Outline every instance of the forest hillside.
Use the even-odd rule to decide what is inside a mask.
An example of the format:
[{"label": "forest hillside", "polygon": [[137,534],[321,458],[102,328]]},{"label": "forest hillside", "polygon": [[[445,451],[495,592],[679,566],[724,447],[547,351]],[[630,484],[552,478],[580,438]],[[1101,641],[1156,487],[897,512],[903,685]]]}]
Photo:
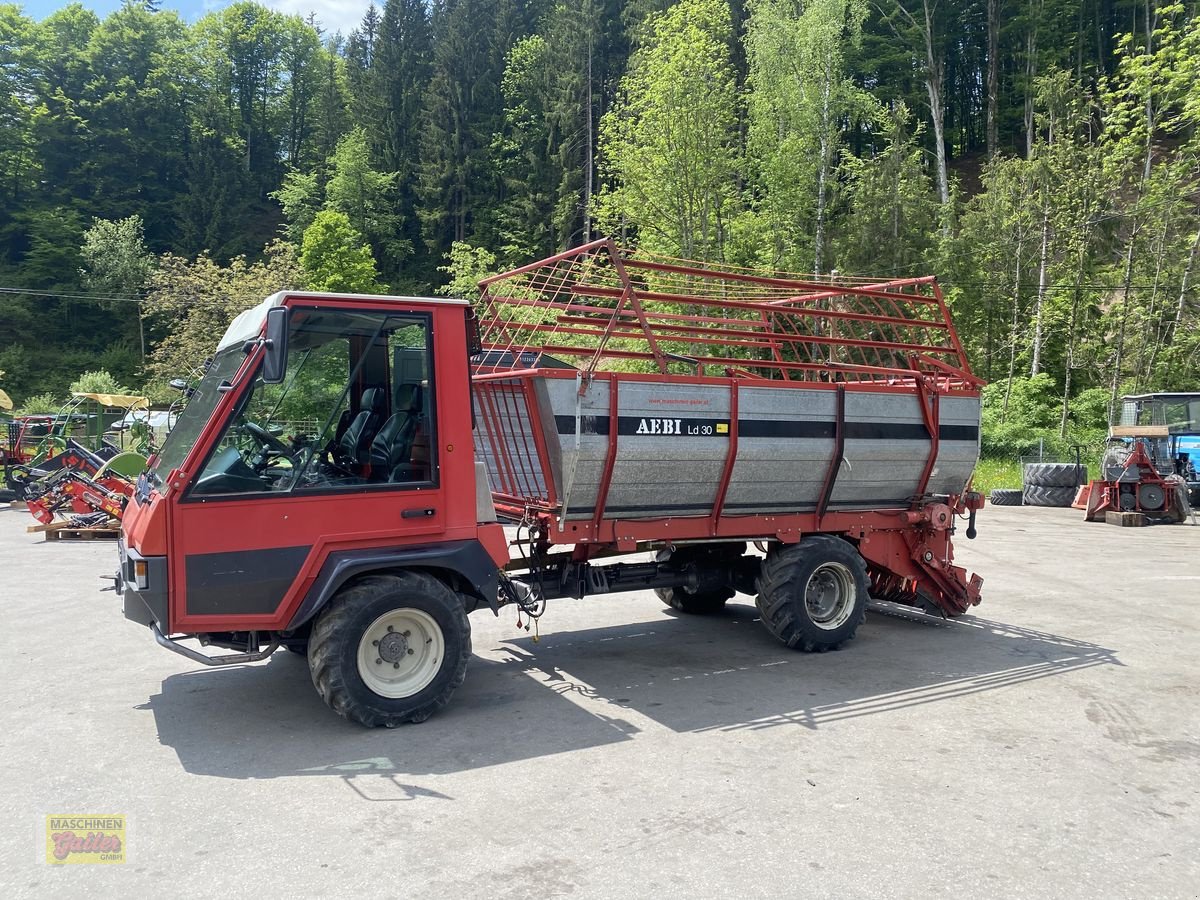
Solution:
[{"label": "forest hillside", "polygon": [[250,2],[235,3],[189,23],[156,0],[130,1],[103,19],[77,3],[36,22],[17,5],[0,4],[0,385],[18,402],[63,390],[80,372],[103,368],[124,386],[158,392],[163,380],[198,363],[232,313],[285,285],[421,293],[468,290],[474,275],[539,258],[603,234],[662,254],[798,272],[940,276],[976,370],[988,380],[988,448],[1018,453],[1037,435],[1095,437],[1115,396],[1133,390],[1200,390],[1200,21],[1195,3],[1103,0],[386,0],[346,36]]}]

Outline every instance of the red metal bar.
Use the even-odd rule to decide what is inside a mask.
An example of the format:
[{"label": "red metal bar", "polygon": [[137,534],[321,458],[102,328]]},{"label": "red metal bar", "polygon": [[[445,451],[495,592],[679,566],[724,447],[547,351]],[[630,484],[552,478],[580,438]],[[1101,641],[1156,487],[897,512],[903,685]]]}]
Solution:
[{"label": "red metal bar", "polygon": [[928,305],[937,305],[936,299],[919,293],[898,293],[898,289],[934,281],[930,275],[918,279],[857,286],[839,286],[835,289],[828,288],[817,293],[780,298],[769,301],[770,305],[785,307],[801,303],[808,303],[850,295],[883,299],[898,298]]},{"label": "red metal bar", "polygon": [[816,511],[816,521],[819,529],[824,518],[844,458],[845,448],[845,387],[842,383],[836,386],[834,452],[824,480]]},{"label": "red metal bar", "polygon": [[[717,278],[760,285],[774,285],[790,289],[811,289],[819,293],[843,287],[832,283],[816,282],[772,276],[758,275],[748,272],[739,272],[716,268],[707,268],[669,263],[658,263],[645,260],[631,259],[627,262],[628,268],[665,271],[708,278]],[[901,279],[886,283],[898,287],[920,284],[933,280],[931,276],[920,276],[915,278]],[[846,286],[846,290],[857,291],[857,287]]]},{"label": "red metal bar", "polygon": [[[850,364],[808,363],[798,362],[781,364],[749,359],[732,359],[724,357],[693,357],[693,360],[706,365],[722,366],[734,361],[747,366],[766,368],[782,368],[818,372],[845,371],[855,373],[906,378],[913,378],[912,370],[898,367],[868,366],[855,366]],[[588,355],[590,351],[586,348],[574,347],[567,345],[547,345],[544,352],[568,356],[579,356]],[[653,360],[652,356],[646,352],[609,350],[606,355],[616,358]]]},{"label": "red metal bar", "polygon": [[[850,345],[898,352],[937,353],[951,354],[955,352],[952,348],[933,345],[902,343],[889,344],[881,341],[854,340],[813,335],[797,336],[800,342],[830,346],[846,346]],[[741,340],[728,338],[706,337],[702,343],[720,346],[766,349],[771,347],[770,340],[751,340],[752,334]],[[597,332],[592,329],[573,327],[556,329],[561,334],[571,334],[583,336],[597,336]],[[768,360],[748,360],[740,358],[711,357],[720,362],[749,362],[758,365],[772,365]],[[573,347],[569,349],[589,355],[595,355],[595,347]],[[659,335],[668,340],[678,340],[685,343],[689,342],[685,335]],[[644,354],[647,358],[656,360],[665,359],[661,350],[656,354],[652,351]],[[637,332],[617,331],[618,337],[635,337]],[[525,323],[521,326],[532,330],[538,327],[535,323]],[[606,350],[605,355],[618,355],[619,351]],[[561,345],[546,345],[545,350],[554,348],[561,349]],[[703,329],[693,329],[701,334]]]},{"label": "red metal bar", "polygon": [[968,383],[981,386],[985,384],[985,380],[968,372],[962,370],[934,358],[925,356],[921,356],[920,361],[939,369]]},{"label": "red metal bar", "polygon": [[731,379],[730,387],[729,438],[727,453],[714,501],[713,511],[710,518],[710,531],[713,536],[718,535],[719,523],[724,507],[738,450],[739,416],[739,394],[740,386],[737,379]]},{"label": "red metal bar", "polygon": [[[768,305],[781,305],[775,301],[768,303],[759,301],[703,297],[654,291],[639,291],[641,299],[697,306],[709,306],[725,309],[743,309],[758,312]],[[793,310],[797,314],[819,318],[838,318],[918,326],[945,330],[950,328],[946,321],[847,312],[835,310],[811,310],[806,308]],[[684,320],[693,321],[700,319],[717,323],[746,323],[745,319],[711,318],[702,316],[654,311],[649,311],[646,318],[657,320]],[[630,314],[608,307],[598,307],[581,304],[545,302],[545,307],[560,308],[567,312],[578,311],[593,311],[609,315],[626,316]],[[584,286],[575,286],[570,289],[574,295],[600,297],[621,297],[622,293],[615,288]],[[839,293],[830,296],[835,297],[844,295]]]},{"label": "red metal bar", "polygon": [[605,464],[596,497],[592,527],[598,529],[603,518],[618,450],[618,424],[619,418],[618,395],[619,378],[609,377],[609,430]]},{"label": "red metal bar", "polygon": [[[939,285],[934,281],[932,285],[935,296],[940,310],[946,322],[950,323],[950,313]],[[955,330],[951,327],[949,330],[949,334],[955,348],[960,359],[965,362],[966,356]]]},{"label": "red metal bar", "polygon": [[[642,328],[646,335],[646,339],[659,370],[665,374],[668,370],[666,361],[658,347],[656,342],[648,327],[641,303],[620,257],[620,252],[614,243],[610,239],[608,243],[611,259],[628,295],[628,300],[635,311]],[[597,361],[603,349],[602,345],[597,351]],[[589,374],[594,370],[595,360],[589,368]]]},{"label": "red metal bar", "polygon": [[612,242],[610,238],[600,238],[591,242],[519,268],[487,277],[477,283],[482,287],[487,286],[500,280],[527,273],[557,262],[587,254],[593,250],[603,246],[610,246]]},{"label": "red metal bar", "polygon": [[542,475],[542,479],[545,489],[545,498],[552,506],[559,503],[549,462],[549,455],[544,432],[540,422],[540,415],[536,403],[536,398],[533,391],[533,379],[522,379],[525,385],[525,395],[528,413],[529,431],[533,432],[533,439],[537,454],[536,458]]},{"label": "red metal bar", "polygon": [[[699,325],[663,325],[651,326],[655,334],[666,340],[677,339],[686,341],[686,336],[704,336],[705,342],[738,347],[742,342],[729,340],[738,337],[750,339],[746,346],[766,347],[771,345],[761,342],[782,339],[791,340],[794,336],[777,332],[746,331],[732,328],[723,328],[719,331]],[[922,349],[926,352],[936,352],[958,355],[953,347],[932,345],[918,345],[867,340],[862,338],[824,337],[806,334],[805,340],[829,344],[907,350]],[[568,333],[594,334],[596,330],[585,327],[592,324],[592,320],[571,316],[562,316],[559,322],[580,327],[573,331],[559,330]],[[615,325],[611,324],[604,336],[636,337],[640,334],[631,323]],[[741,325],[754,325],[753,320],[740,320]],[[524,323],[527,327],[536,328],[536,323]],[[701,316],[693,320],[703,321]]]},{"label": "red metal bar", "polygon": [[924,496],[938,455],[940,443],[940,409],[939,396],[935,389],[931,389],[923,378],[918,377],[916,381],[918,401],[920,405],[923,420],[929,433],[931,445],[929,453],[917,486],[914,503]]},{"label": "red metal bar", "polygon": [[[721,346],[769,348],[771,337],[787,338],[791,342],[811,343],[832,346],[847,346],[866,347],[884,350],[930,353],[955,354],[954,348],[934,345],[852,339],[803,334],[794,336],[777,333],[773,335],[758,335],[753,332],[740,332],[725,330],[713,333],[747,338],[744,340],[734,340],[729,338],[707,336],[708,330],[698,327],[673,326],[675,330],[685,334],[674,334],[659,332],[659,337],[669,340],[698,343],[688,337],[705,335],[703,343]],[[601,332],[594,328],[573,326],[556,328],[556,333],[595,337],[601,336]],[[643,333],[622,327],[609,329],[614,336],[625,338],[641,338]],[[532,322],[521,323],[509,322],[508,325],[522,330],[541,331],[543,326]],[[593,346],[571,348],[587,355],[595,355],[597,349]],[[659,359],[652,352],[645,355],[652,359]],[[618,352],[606,350],[604,355],[614,355]],[[543,350],[550,349],[548,344]]]},{"label": "red metal bar", "polygon": [[512,476],[511,463],[507,461],[507,442],[503,437],[503,429],[492,395],[494,388],[491,384],[486,387],[480,386],[475,395],[480,401],[481,418],[492,449],[492,457],[497,469],[497,477],[500,482],[501,493],[517,494],[517,486]]},{"label": "red metal bar", "polygon": [[721,515],[716,536],[711,533],[710,516],[673,516],[664,518],[631,520],[605,519],[597,527],[590,522],[572,522],[572,527],[560,534],[554,524],[554,513],[546,512],[541,514],[549,541],[554,544],[600,543],[620,546],[647,541],[695,540],[715,537],[733,539],[777,538],[787,543],[798,541],[804,534],[820,531],[844,533],[856,538],[877,531],[902,531],[912,527],[906,516],[912,511],[906,508],[827,512],[819,527],[815,512],[790,514]]}]

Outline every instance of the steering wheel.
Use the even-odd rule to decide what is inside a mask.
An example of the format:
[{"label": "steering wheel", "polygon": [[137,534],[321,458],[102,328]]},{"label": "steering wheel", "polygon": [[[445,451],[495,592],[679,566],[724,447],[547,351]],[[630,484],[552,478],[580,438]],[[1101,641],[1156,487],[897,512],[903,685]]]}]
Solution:
[{"label": "steering wheel", "polygon": [[290,457],[292,453],[291,448],[264,428],[253,422],[245,421],[240,426],[241,431],[253,437],[263,449],[276,454]]},{"label": "steering wheel", "polygon": [[272,457],[294,460],[294,451],[288,445],[254,422],[244,421],[238,427],[239,432],[250,437],[258,447],[256,451],[243,450],[245,461],[255,473],[261,476],[265,474],[271,465]]}]

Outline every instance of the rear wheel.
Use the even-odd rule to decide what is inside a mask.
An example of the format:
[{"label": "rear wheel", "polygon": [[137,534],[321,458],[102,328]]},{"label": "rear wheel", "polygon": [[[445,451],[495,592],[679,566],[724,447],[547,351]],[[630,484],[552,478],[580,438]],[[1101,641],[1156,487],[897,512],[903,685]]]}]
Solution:
[{"label": "rear wheel", "polygon": [[[685,614],[700,615],[710,615],[723,611],[727,600],[734,596],[735,590],[728,586],[693,592],[681,586],[655,589],[655,593],[665,604]],[[730,564],[742,556],[745,550],[745,543],[684,546],[673,550],[667,549],[660,550],[656,556],[656,562],[673,562],[683,565],[691,563],[701,567]]]},{"label": "rear wheel", "polygon": [[469,623],[462,599],[444,583],[424,572],[405,572],[365,577],[339,592],[313,627],[307,650],[314,685],[327,704],[339,715],[367,726],[393,726],[406,722],[421,722],[446,704],[464,679],[471,648]]},{"label": "rear wheel", "polygon": [[812,535],[793,545],[778,545],[772,548],[763,563],[759,579],[757,603],[764,626],[788,647],[809,652],[836,649],[851,638],[864,619],[868,593],[865,562],[854,546],[845,540],[831,535]]}]

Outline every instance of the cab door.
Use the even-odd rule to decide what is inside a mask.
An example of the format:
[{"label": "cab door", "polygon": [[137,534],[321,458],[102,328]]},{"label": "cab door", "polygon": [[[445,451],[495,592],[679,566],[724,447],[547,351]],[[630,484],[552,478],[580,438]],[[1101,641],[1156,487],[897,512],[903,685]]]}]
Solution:
[{"label": "cab door", "polygon": [[264,384],[260,364],[243,378],[224,424],[198,458],[171,515],[171,620],[174,631],[278,630],[285,627],[328,553],[332,550],[408,546],[438,539],[445,528],[444,494],[437,440],[438,410],[432,310],[357,309],[344,302],[333,301],[290,308],[285,375],[281,384]]}]

